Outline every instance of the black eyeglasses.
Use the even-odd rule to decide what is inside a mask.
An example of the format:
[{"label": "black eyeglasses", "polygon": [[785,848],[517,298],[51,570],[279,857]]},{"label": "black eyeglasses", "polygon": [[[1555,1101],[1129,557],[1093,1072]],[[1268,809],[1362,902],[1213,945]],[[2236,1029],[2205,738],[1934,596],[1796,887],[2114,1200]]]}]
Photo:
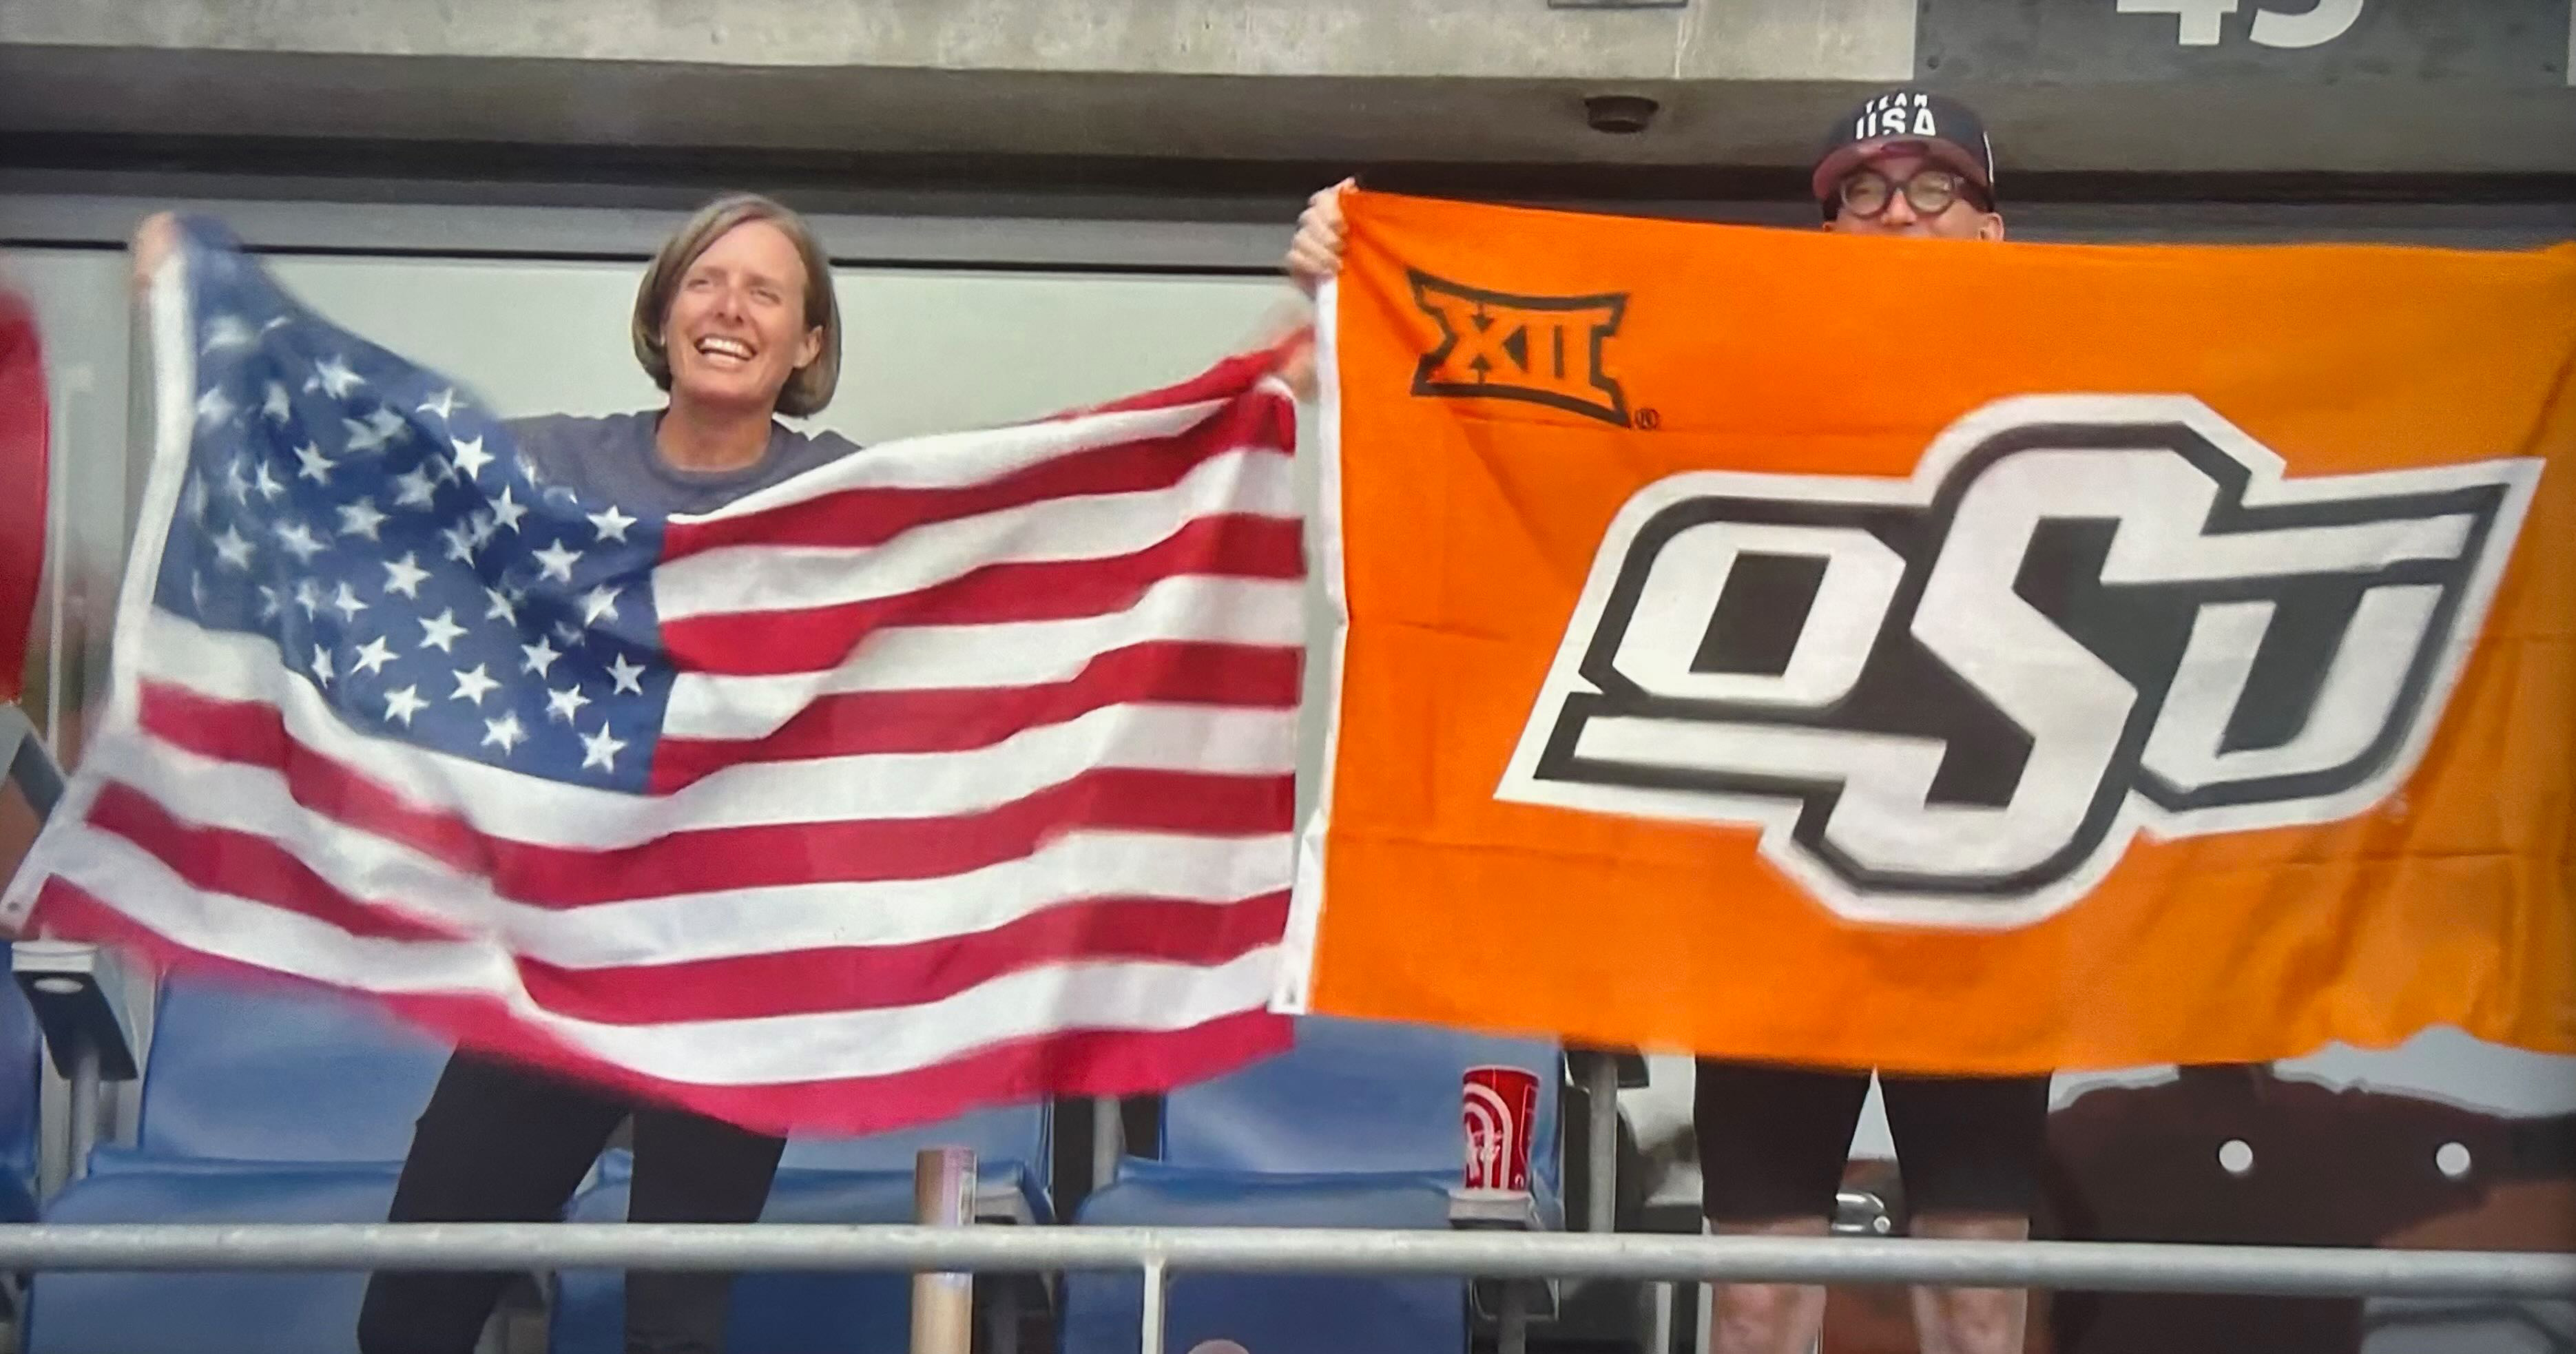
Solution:
[{"label": "black eyeglasses", "polygon": [[1977,202],[1973,185],[1964,175],[1946,169],[1922,168],[1899,185],[1878,172],[1863,170],[1845,177],[1836,189],[1841,209],[1863,218],[1873,218],[1883,214],[1900,191],[1918,217],[1936,216],[1963,198]]}]

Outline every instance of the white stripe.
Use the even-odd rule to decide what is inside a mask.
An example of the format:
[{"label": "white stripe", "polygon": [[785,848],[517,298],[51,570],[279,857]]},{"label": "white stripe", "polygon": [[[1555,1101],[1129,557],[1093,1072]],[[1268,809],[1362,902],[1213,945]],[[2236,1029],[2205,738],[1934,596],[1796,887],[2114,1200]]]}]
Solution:
[{"label": "white stripe", "polygon": [[[194,439],[197,341],[194,333],[191,279],[200,251],[184,242],[156,267],[150,279],[142,318],[151,371],[152,455],[117,597],[105,700],[88,713],[97,719],[89,741],[94,745],[132,731],[137,709],[137,663],[169,533],[181,498]],[[14,933],[21,928],[46,876],[57,842],[72,829],[96,792],[96,780],[74,769],[61,799],[0,896],[0,927]],[[49,692],[48,705],[60,709],[66,694],[58,685]]]},{"label": "white stripe", "polygon": [[1295,880],[1271,1010],[1300,1015],[1309,1012],[1325,905],[1326,857],[1336,794],[1343,731],[1347,650],[1351,618],[1344,531],[1342,456],[1345,449],[1339,351],[1339,281],[1328,276],[1318,288],[1315,349],[1321,442],[1316,513],[1311,524],[1314,575],[1321,584],[1330,618],[1325,657],[1328,693],[1322,713],[1325,725],[1317,784],[1309,814],[1299,833]]},{"label": "white stripe", "polygon": [[571,1019],[534,1004],[504,951],[490,944],[377,940],[357,937],[310,918],[231,895],[194,890],[154,857],[119,838],[90,831],[62,861],[62,877],[168,939],[192,950],[357,990],[390,995],[477,995],[502,999],[517,1020],[600,1059],[665,1081],[710,1086],[744,1086],[900,1073],[930,1066],[1000,1042],[1072,1030],[1172,1031],[1259,1007],[1273,976],[1277,948],[1265,946],[1213,968],[1154,962],[1110,962],[1042,967],[1006,975],[935,1002],[896,1008],[634,1026]]},{"label": "white stripe", "polygon": [[1065,498],[915,527],[876,547],[813,547],[748,544],[719,548],[662,565],[653,574],[655,609],[665,623],[711,614],[764,612],[847,603],[910,593],[994,564],[1107,559],[1158,544],[1198,518],[1231,512],[1292,519],[1299,515],[1290,457],[1273,450],[1237,450],[1204,461],[1172,487],[1140,492]]},{"label": "white stripe", "polygon": [[706,522],[737,518],[841,491],[880,488],[956,488],[982,484],[1068,454],[1124,442],[1168,438],[1184,433],[1230,403],[1218,398],[1164,409],[1115,412],[1011,427],[921,436],[872,446],[733,501],[709,513],[674,516],[674,523]]},{"label": "white stripe", "polygon": [[1146,705],[1113,706],[968,752],[856,756],[730,767],[666,796],[649,797],[551,781],[357,732],[339,719],[309,683],[280,670],[274,648],[265,638],[212,632],[156,609],[137,665],[157,680],[223,699],[260,701],[282,708],[286,726],[298,742],[377,780],[420,807],[456,813],[488,836],[579,849],[614,849],[685,830],[867,819],[918,819],[972,812],[1006,803],[1096,767],[1290,775],[1295,761],[1293,711]]},{"label": "white stripe", "polygon": [[502,940],[509,949],[541,962],[577,970],[680,962],[829,947],[901,945],[973,935],[1075,899],[1146,896],[1209,904],[1229,904],[1285,889],[1292,864],[1289,834],[1224,839],[1158,833],[1080,832],[1049,842],[1027,857],[946,878],[770,887],[667,895],[562,910],[520,903],[495,892],[489,883],[384,839],[335,827],[291,799],[281,774],[157,746],[123,742],[97,751],[99,775],[141,790],[186,824],[267,837],[345,895]]},{"label": "white stripe", "polygon": [[1016,687],[1071,680],[1093,658],[1112,649],[1153,641],[1185,641],[1284,646],[1303,646],[1302,585],[1294,581],[1186,575],[1159,580],[1126,611],[1060,620],[949,626],[892,627],[874,632],[837,667],[825,671],[755,676],[678,675],[672,686],[663,728],[670,736],[721,739],[758,738],[775,731],[820,695],[854,692]]}]

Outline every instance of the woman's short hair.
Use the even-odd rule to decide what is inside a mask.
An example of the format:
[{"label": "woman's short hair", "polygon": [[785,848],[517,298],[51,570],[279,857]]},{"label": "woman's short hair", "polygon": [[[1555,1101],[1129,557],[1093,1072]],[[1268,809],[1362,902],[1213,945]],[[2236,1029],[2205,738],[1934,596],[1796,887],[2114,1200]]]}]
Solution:
[{"label": "woman's short hair", "polygon": [[841,352],[841,324],[827,256],[803,218],[780,203],[757,194],[733,194],[708,202],[662,245],[639,284],[630,326],[635,356],[660,389],[669,392],[673,376],[662,340],[670,304],[689,268],[719,238],[738,225],[758,221],[770,222],[792,241],[804,266],[805,326],[822,329],[822,340],[816,359],[792,373],[780,393],[776,411],[792,418],[812,415],[827,406],[836,390]]}]

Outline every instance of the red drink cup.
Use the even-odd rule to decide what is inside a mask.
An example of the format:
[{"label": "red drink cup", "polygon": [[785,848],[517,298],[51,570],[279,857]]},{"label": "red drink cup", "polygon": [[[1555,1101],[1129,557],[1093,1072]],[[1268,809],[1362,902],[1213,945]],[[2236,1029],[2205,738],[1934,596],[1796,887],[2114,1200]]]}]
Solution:
[{"label": "red drink cup", "polygon": [[1504,1066],[1480,1066],[1467,1069],[1463,1077],[1462,1106],[1467,1155],[1464,1184],[1466,1188],[1528,1192],[1531,1143],[1539,1086],[1538,1075],[1523,1068]]}]

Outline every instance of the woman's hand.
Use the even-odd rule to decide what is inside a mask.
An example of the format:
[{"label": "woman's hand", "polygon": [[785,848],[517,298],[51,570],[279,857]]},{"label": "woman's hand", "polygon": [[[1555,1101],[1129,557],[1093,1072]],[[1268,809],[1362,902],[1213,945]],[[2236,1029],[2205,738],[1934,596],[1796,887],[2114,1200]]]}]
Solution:
[{"label": "woman's hand", "polygon": [[1274,371],[1289,387],[1299,402],[1311,400],[1316,393],[1314,306],[1303,299],[1284,299],[1267,312],[1238,352],[1270,352],[1278,356]]},{"label": "woman's hand", "polygon": [[1299,219],[1298,228],[1284,259],[1286,269],[1300,289],[1313,296],[1322,281],[1339,273],[1346,244],[1346,224],[1341,203],[1342,194],[1356,186],[1355,180],[1347,179],[1314,195]]},{"label": "woman's hand", "polygon": [[139,291],[146,289],[162,263],[178,250],[181,238],[177,218],[173,213],[161,212],[145,218],[137,227],[131,240],[132,284]]}]

